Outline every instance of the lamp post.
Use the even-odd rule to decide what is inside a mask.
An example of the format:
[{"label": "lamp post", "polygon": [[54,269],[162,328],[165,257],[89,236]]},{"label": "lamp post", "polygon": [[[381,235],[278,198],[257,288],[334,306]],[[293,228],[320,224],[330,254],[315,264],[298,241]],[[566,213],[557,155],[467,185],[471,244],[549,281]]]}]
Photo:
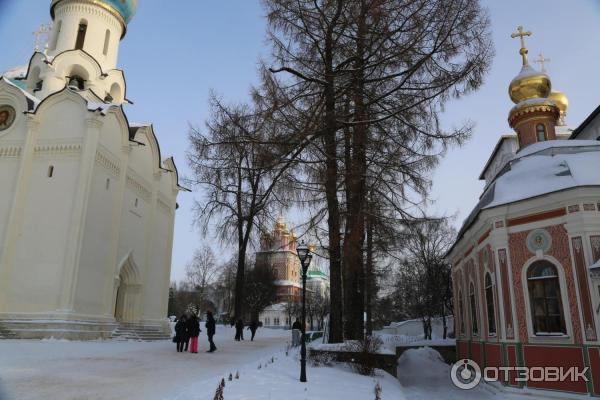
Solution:
[{"label": "lamp post", "polygon": [[302,312],[301,357],[301,367],[300,382],[306,382],[306,346],[305,339],[306,317],[306,281],[308,268],[312,259],[309,248],[303,242],[297,248],[297,253],[301,263],[302,271]]}]

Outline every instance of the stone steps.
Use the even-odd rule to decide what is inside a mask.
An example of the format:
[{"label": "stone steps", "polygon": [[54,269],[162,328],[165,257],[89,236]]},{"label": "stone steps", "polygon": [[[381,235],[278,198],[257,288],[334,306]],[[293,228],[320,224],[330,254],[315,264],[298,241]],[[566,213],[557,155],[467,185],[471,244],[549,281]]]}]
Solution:
[{"label": "stone steps", "polygon": [[166,332],[159,326],[152,326],[137,324],[127,324],[123,323],[118,326],[111,334],[110,338],[114,340],[120,340],[124,341],[128,340],[143,341],[149,341],[168,340],[171,338],[170,333]]}]

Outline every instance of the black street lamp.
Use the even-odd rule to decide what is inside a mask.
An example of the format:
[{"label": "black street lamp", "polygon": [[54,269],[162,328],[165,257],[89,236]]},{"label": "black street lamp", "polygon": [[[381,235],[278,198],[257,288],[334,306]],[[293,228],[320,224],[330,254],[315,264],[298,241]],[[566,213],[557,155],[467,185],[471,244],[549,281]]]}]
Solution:
[{"label": "black street lamp", "polygon": [[309,248],[303,242],[297,248],[297,253],[301,263],[302,269],[302,313],[301,358],[301,367],[300,382],[307,382],[306,375],[306,344],[305,340],[306,316],[306,281],[308,268],[312,259]]}]

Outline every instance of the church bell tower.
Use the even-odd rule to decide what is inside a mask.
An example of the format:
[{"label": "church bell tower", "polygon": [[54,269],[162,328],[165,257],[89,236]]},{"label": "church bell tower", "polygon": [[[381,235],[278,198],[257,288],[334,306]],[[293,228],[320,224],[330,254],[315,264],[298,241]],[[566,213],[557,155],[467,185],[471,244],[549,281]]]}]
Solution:
[{"label": "church bell tower", "polygon": [[521,71],[511,82],[509,86],[509,95],[515,106],[510,110],[508,121],[510,126],[516,131],[520,149],[537,142],[556,139],[556,125],[561,121],[562,111],[555,99],[559,99],[552,92],[551,81],[547,73],[538,71],[529,65],[528,56],[528,50],[525,46],[524,38],[532,33],[528,31],[524,31],[523,27],[519,26],[517,32],[512,34],[512,38],[520,38],[521,44],[520,53],[523,65]]},{"label": "church bell tower", "polygon": [[51,0],[50,11],[53,21],[45,54],[36,52],[32,60],[27,78],[27,88],[37,97],[42,99],[67,87],[72,90],[86,92],[90,101],[120,104],[126,102],[124,73],[117,68],[118,55],[120,42],[126,34],[127,27],[137,8],[138,0]]},{"label": "church bell tower", "polygon": [[54,22],[48,46],[48,56],[53,57],[65,51],[79,49],[89,54],[99,63],[103,70],[110,70],[116,68],[120,41],[125,35],[128,24],[132,18],[137,7],[137,1],[109,0],[52,0],[50,12]]}]

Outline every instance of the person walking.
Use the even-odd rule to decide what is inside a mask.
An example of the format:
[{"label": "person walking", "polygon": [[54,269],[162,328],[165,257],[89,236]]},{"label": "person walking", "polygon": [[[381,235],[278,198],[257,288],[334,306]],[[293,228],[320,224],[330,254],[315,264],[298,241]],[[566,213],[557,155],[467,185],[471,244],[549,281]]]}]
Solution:
[{"label": "person walking", "polygon": [[238,319],[235,325],[236,332],[235,336],[235,340],[237,341],[244,340],[243,335],[244,324],[242,319]]},{"label": "person walking", "polygon": [[216,330],[216,325],[215,320],[211,311],[207,311],[207,320],[205,325],[207,332],[208,339],[210,347],[210,349],[206,352],[213,352],[217,350],[217,348],[214,343],[213,338],[215,334]]},{"label": "person walking", "polygon": [[187,329],[187,323],[185,315],[182,315],[177,322],[175,326],[175,336],[174,340],[177,346],[177,352],[182,352],[184,347],[185,337]]},{"label": "person walking", "polygon": [[248,328],[251,332],[251,341],[253,341],[255,337],[256,332],[259,326],[259,325],[258,321],[254,320],[249,324]]},{"label": "person walking", "polygon": [[298,318],[295,319],[297,320],[293,323],[292,328],[292,347],[296,347],[300,345],[301,325],[301,324]]},{"label": "person walking", "polygon": [[196,315],[192,313],[192,315],[188,321],[188,331],[190,338],[191,342],[190,347],[190,353],[198,353],[198,337],[200,332],[201,332],[198,319]]}]

